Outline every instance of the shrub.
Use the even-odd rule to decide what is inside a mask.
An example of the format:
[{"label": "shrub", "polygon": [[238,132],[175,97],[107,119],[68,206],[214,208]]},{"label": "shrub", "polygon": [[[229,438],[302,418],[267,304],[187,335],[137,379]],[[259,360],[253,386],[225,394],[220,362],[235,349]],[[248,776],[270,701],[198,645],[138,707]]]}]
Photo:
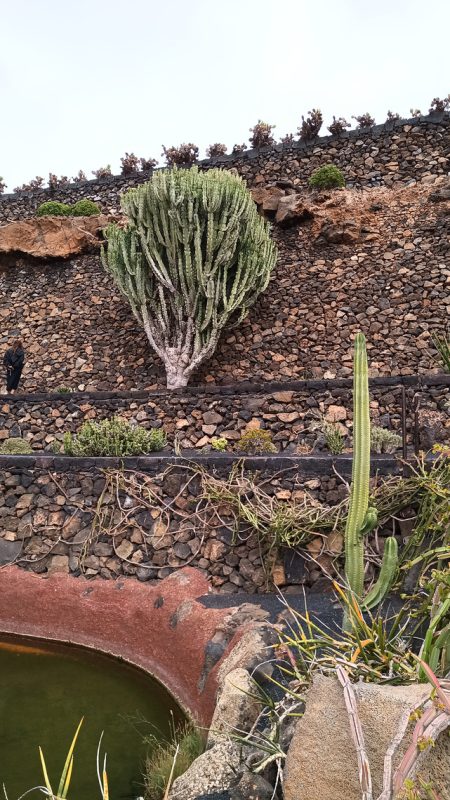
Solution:
[{"label": "shrub", "polygon": [[146,743],[150,745],[150,753],[146,758],[144,775],[145,795],[145,800],[161,800],[168,795],[164,794],[168,787],[175,755],[177,752],[172,781],[183,774],[197,757],[204,751],[204,743],[200,732],[187,723],[172,731],[170,740],[161,742],[155,737],[151,736],[145,738]]},{"label": "shrub", "polygon": [[138,172],[139,159],[134,153],[130,153],[126,152],[124,157],[121,158],[121,174],[125,176]]},{"label": "shrub", "polygon": [[249,140],[253,148],[257,148],[271,145],[275,143],[275,140],[271,132],[277,126],[271,125],[261,120],[259,120],[253,128],[249,129],[252,135]]},{"label": "shrub", "polygon": [[389,110],[388,109],[386,120],[386,122],[388,122],[401,119],[399,114],[395,112],[395,113]]},{"label": "shrub", "polygon": [[206,154],[208,158],[218,157],[226,154],[227,150],[227,145],[220,143],[216,143],[209,146],[206,151]]},{"label": "shrub", "polygon": [[0,442],[0,455],[28,455],[34,453],[28,442],[23,439],[19,438],[8,438]]},{"label": "shrub", "polygon": [[88,179],[84,171],[83,170],[79,170],[77,174],[77,175],[72,178],[72,182],[76,183],[81,182],[86,182]]},{"label": "shrub", "polygon": [[142,156],[139,160],[140,166],[142,172],[147,172],[152,170],[157,166],[158,162],[156,159],[150,158],[142,158]]},{"label": "shrub", "polygon": [[345,443],[345,438],[341,431],[339,425],[325,421],[322,428],[325,438],[327,447],[332,454],[338,455],[343,452]]},{"label": "shrub", "polygon": [[7,186],[2,176],[0,176],[0,194],[4,192],[4,191]]},{"label": "shrub", "polygon": [[432,101],[429,109],[429,113],[437,112],[440,113],[450,110],[450,93],[448,96],[442,99],[436,97]]},{"label": "shrub", "polygon": [[105,167],[101,167],[96,170],[92,171],[92,174],[97,178],[101,180],[109,177],[112,175],[111,171],[111,167],[109,164]]},{"label": "shrub", "polygon": [[314,141],[318,136],[323,123],[323,116],[320,109],[312,109],[308,114],[306,120],[302,115],[302,124],[297,130],[301,141]]},{"label": "shrub", "polygon": [[244,142],[243,144],[234,144],[232,150],[232,154],[238,154],[243,153],[246,149],[247,151],[247,146]]},{"label": "shrub", "polygon": [[312,175],[309,180],[309,187],[316,189],[321,189],[340,188],[345,186],[345,180],[343,174],[339,168],[332,164],[325,165],[317,169]]},{"label": "shrub", "polygon": [[99,207],[96,203],[89,199],[83,199],[76,202],[72,207],[70,213],[74,216],[87,216],[98,215],[101,213],[101,209]]},{"label": "shrub", "polygon": [[367,129],[372,127],[375,123],[375,119],[367,112],[359,116],[352,116],[352,118],[356,120],[358,124],[358,129]]},{"label": "shrub", "polygon": [[43,187],[44,183],[44,179],[40,176],[36,176],[36,178],[32,180],[27,184],[23,184],[23,185],[19,187],[15,187],[13,191],[16,193],[25,192],[31,192],[39,189]]},{"label": "shrub", "polygon": [[371,426],[371,449],[377,453],[394,453],[402,444],[402,437],[390,430],[375,426]]},{"label": "shrub", "polygon": [[333,135],[338,135],[342,133],[346,128],[351,128],[351,123],[347,122],[345,118],[341,117],[337,118],[333,115],[333,121],[327,129]]},{"label": "shrub", "polygon": [[48,184],[49,190],[54,190],[61,187],[69,185],[69,179],[67,176],[63,176],[59,177],[55,174],[49,172]]},{"label": "shrub", "polygon": [[246,431],[234,447],[236,451],[251,455],[255,455],[276,452],[276,448],[271,439],[271,435],[270,431],[259,429],[251,429]]},{"label": "shrub", "polygon": [[161,429],[153,429],[149,431],[140,426],[133,427],[128,421],[117,418],[112,418],[97,422],[85,422],[81,427],[78,433],[74,435],[68,432],[64,434],[63,447],[64,453],[71,456],[117,456],[121,457],[145,454],[163,449],[166,443],[165,432]]},{"label": "shrub", "polygon": [[37,207],[36,215],[40,217],[43,216],[66,216],[70,215],[72,211],[72,207],[68,204],[56,201],[46,201]]},{"label": "shrub", "polygon": [[410,108],[410,113],[411,117],[416,118],[421,116],[422,114],[421,110],[419,109]]},{"label": "shrub", "polygon": [[228,447],[228,442],[226,438],[222,437],[218,438],[213,438],[211,441],[211,447],[215,450],[221,452],[226,452]]},{"label": "shrub", "polygon": [[173,146],[169,148],[163,147],[163,151],[162,155],[165,155],[167,166],[192,166],[197,161],[199,149],[194,143],[184,143],[177,147]]},{"label": "shrub", "polygon": [[280,139],[281,143],[287,145],[291,145],[294,141],[294,135],[291,133],[289,133]]},{"label": "shrub", "polygon": [[61,386],[56,389],[56,390],[57,393],[62,394],[68,394],[72,393],[72,389],[68,387],[64,386]]}]

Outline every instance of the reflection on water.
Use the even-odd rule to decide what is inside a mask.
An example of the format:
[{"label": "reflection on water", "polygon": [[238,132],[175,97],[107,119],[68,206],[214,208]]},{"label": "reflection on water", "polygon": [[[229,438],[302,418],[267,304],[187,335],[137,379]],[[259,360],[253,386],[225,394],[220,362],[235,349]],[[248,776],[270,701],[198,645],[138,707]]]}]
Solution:
[{"label": "reflection on water", "polygon": [[[84,722],[76,745],[70,797],[80,800],[94,800],[100,796],[96,775],[96,754],[100,733],[104,730],[102,746],[107,753],[107,766],[111,800],[142,796],[141,774],[146,748],[142,741],[142,735],[155,732],[154,726],[165,735],[169,732],[170,712],[179,720],[181,713],[170,695],[157,683],[139,671],[106,657],[77,649],[5,640],[0,643],[0,784],[5,784],[9,800],[14,800],[31,787],[43,784],[37,746],[43,749],[52,785],[55,791],[72,738],[79,721],[84,715]],[[28,796],[42,800],[43,795],[36,792]]]}]

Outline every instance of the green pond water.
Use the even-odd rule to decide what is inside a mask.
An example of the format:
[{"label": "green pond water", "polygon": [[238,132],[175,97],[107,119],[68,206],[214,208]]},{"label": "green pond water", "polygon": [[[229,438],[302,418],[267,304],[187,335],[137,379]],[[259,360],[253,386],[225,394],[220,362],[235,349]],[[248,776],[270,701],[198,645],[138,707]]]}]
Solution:
[{"label": "green pond water", "polygon": [[[44,752],[52,788],[56,792],[64,761],[79,720],[85,716],[75,750],[74,765],[69,800],[101,800],[96,774],[96,754],[100,733],[104,731],[102,750],[107,752],[107,769],[111,800],[143,796],[142,767],[148,747],[142,736],[160,731],[165,737],[169,733],[171,711],[177,723],[183,716],[173,699],[161,685],[138,670],[106,657],[76,648],[50,646],[21,640],[17,642],[0,640],[0,789],[4,782],[9,800],[15,800],[28,789],[43,783],[38,751],[39,744]],[[35,800],[45,796],[36,791],[27,796]]]}]

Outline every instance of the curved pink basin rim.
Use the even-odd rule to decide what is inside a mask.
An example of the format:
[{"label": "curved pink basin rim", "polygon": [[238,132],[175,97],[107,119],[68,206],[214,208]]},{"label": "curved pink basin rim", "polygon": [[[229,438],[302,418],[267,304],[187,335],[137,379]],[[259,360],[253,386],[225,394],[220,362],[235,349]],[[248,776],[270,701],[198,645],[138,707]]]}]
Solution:
[{"label": "curved pink basin rim", "polygon": [[0,570],[0,633],[24,635],[89,647],[124,659],[150,673],[166,686],[184,709],[202,725],[208,725],[214,709],[218,663],[209,673],[202,692],[199,685],[205,666],[205,648],[228,611],[220,609],[208,609],[195,600],[208,593],[209,585],[201,573],[189,567],[173,574],[156,585],[149,585],[130,578],[121,580],[89,580],[61,574],[45,577],[10,566]]}]

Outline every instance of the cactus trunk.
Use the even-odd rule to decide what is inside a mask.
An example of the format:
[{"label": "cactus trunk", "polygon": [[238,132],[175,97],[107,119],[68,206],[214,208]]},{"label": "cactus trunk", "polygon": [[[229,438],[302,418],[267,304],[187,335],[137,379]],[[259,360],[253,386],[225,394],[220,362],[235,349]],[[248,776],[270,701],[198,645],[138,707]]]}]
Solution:
[{"label": "cactus trunk", "polygon": [[345,535],[345,573],[348,586],[358,599],[362,598],[364,583],[364,541],[362,532],[368,508],[370,468],[370,425],[369,406],[368,369],[365,336],[361,333],[357,333],[355,340],[354,364],[353,403],[353,455],[351,493]]}]

